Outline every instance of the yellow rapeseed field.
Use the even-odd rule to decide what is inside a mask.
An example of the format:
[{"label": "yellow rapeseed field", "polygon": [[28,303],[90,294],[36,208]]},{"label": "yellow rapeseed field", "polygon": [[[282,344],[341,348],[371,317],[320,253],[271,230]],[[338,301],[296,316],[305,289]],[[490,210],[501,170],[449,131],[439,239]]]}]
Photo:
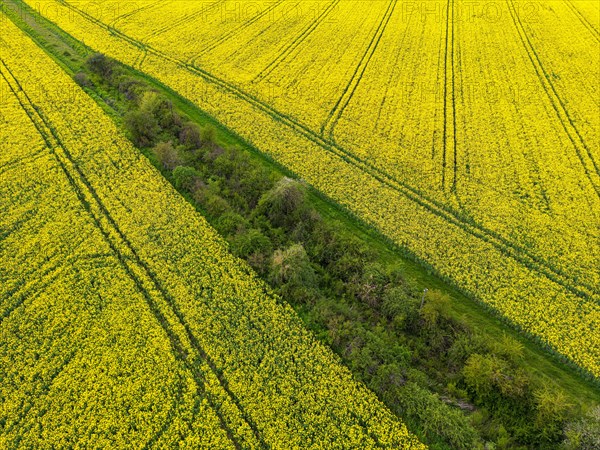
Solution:
[{"label": "yellow rapeseed field", "polygon": [[314,340],[290,307],[282,306],[243,262],[230,255],[218,235],[127,140],[91,98],[72,81],[70,77],[12,23],[4,19],[0,47],[0,142],[0,243],[0,448],[275,448],[424,448],[366,387],[355,381],[331,351]]},{"label": "yellow rapeseed field", "polygon": [[442,275],[593,375],[600,376],[600,100],[599,9],[598,2],[565,0],[465,2],[455,0],[419,2],[378,1],[270,2],[129,2],[124,6],[112,1],[86,2],[26,0],[34,8],[89,46],[143,71],[168,85],[383,233]]}]

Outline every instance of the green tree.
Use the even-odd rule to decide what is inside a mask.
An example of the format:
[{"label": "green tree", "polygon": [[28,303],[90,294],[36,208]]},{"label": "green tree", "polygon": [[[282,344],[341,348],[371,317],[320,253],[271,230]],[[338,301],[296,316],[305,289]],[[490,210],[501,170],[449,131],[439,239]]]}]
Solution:
[{"label": "green tree", "polygon": [[175,186],[179,189],[191,190],[194,186],[197,180],[199,180],[199,174],[193,167],[183,166],[177,166],[173,171],[173,175]]},{"label": "green tree", "polygon": [[301,244],[294,244],[283,250],[280,249],[275,251],[272,257],[269,277],[271,281],[275,286],[279,286],[283,296],[291,300],[303,302],[309,302],[315,299],[317,295],[317,277],[309,258],[304,248]]},{"label": "green tree", "polygon": [[135,145],[139,147],[147,147],[153,145],[160,130],[159,125],[155,117],[150,112],[140,110],[129,111],[125,116],[125,125],[130,134]]},{"label": "green tree", "polygon": [[183,125],[179,134],[179,141],[186,149],[191,150],[196,150],[201,148],[202,144],[202,138],[201,134],[202,132],[199,126],[192,122],[187,122],[183,124]]},{"label": "green tree", "polygon": [[307,208],[305,194],[303,189],[298,182],[284,176],[272,189],[265,193],[259,201],[255,212],[265,214],[274,226],[293,229],[297,221],[301,220],[303,215]]},{"label": "green tree", "polygon": [[87,57],[86,64],[89,70],[106,79],[108,79],[112,76],[114,67],[114,62],[101,53],[95,53]]},{"label": "green tree", "polygon": [[153,152],[156,156],[157,160],[162,167],[169,170],[172,170],[180,164],[181,160],[177,151],[174,147],[171,141],[166,142],[160,142],[153,148]]}]

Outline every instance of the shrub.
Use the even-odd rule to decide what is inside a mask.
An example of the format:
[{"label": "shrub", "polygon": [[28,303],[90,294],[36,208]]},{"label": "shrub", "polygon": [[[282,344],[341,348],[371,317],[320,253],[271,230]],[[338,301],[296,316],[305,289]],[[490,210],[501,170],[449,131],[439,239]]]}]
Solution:
[{"label": "shrub", "polygon": [[180,164],[181,160],[177,151],[173,146],[171,141],[167,142],[160,142],[154,147],[153,151],[160,165],[164,168],[168,170],[172,170]]},{"label": "shrub", "polygon": [[216,143],[216,130],[210,125],[205,125],[201,132],[201,138],[203,142],[214,144]]},{"label": "shrub", "polygon": [[89,87],[93,86],[93,84],[86,73],[82,72],[77,72],[73,77],[74,80],[79,86],[84,87]]},{"label": "shrub", "polygon": [[562,391],[548,386],[544,386],[534,391],[533,395],[535,406],[535,424],[538,431],[538,438],[540,441],[555,442],[559,440],[562,435],[562,430],[566,419],[573,405],[569,404],[565,395]]},{"label": "shrub", "polygon": [[199,174],[194,168],[186,166],[177,166],[173,171],[173,175],[175,186],[179,189],[191,190],[199,178]]},{"label": "shrub", "polygon": [[175,137],[178,136],[182,123],[181,117],[175,112],[171,101],[164,98],[158,92],[150,90],[151,91],[144,91],[141,96],[139,102],[139,110],[144,113],[153,116],[157,124],[162,130],[171,132]]},{"label": "shrub", "polygon": [[281,294],[290,301],[295,302],[306,303],[314,301],[318,297],[317,282],[317,277],[304,248],[301,244],[294,244],[284,250],[279,249],[275,252],[272,257],[269,277],[274,285],[279,286]]},{"label": "shrub", "polygon": [[195,150],[201,148],[202,142],[201,130],[195,123],[191,122],[186,122],[182,127],[179,133],[179,140],[182,145],[187,149],[191,150]]},{"label": "shrub", "polygon": [[435,328],[440,319],[447,319],[449,316],[449,310],[450,306],[449,299],[447,295],[435,290],[431,290],[425,296],[425,301],[420,311],[421,316],[426,326],[431,329]]},{"label": "shrub", "polygon": [[231,207],[227,201],[217,194],[214,193],[209,190],[204,192],[204,198],[203,205],[209,215],[216,217],[221,215],[227,212],[231,211]]},{"label": "shrub", "polygon": [[418,304],[416,300],[408,296],[402,287],[394,286],[385,290],[382,302],[382,311],[388,319],[392,321],[393,324],[397,329],[402,330],[406,329],[408,325],[416,321],[418,317]]},{"label": "shrub", "polygon": [[451,407],[440,401],[438,397],[425,389],[412,382],[408,383],[398,390],[398,405],[402,416],[415,420],[428,436],[435,434],[442,436],[450,442],[453,448],[469,450],[476,448],[478,441],[477,431],[469,423],[467,417],[458,410]]},{"label": "shrub", "polygon": [[143,95],[145,91],[146,87],[143,83],[133,78],[128,77],[124,77],[119,81],[118,89],[128,100],[133,101],[139,101]]},{"label": "shrub", "polygon": [[106,79],[112,77],[114,65],[113,61],[108,58],[104,55],[100,53],[94,53],[86,59],[86,64],[90,71]]},{"label": "shrub", "polygon": [[147,147],[155,143],[159,130],[159,126],[158,123],[153,115],[146,111],[139,110],[127,113],[125,117],[125,124],[130,134],[135,145],[139,147]]},{"label": "shrub", "polygon": [[306,209],[306,203],[305,194],[298,182],[284,176],[274,187],[263,195],[258,203],[257,212],[265,214],[274,226],[279,227],[292,228],[301,218],[303,213]]},{"label": "shrub", "polygon": [[528,383],[528,379],[521,369],[514,368],[505,360],[495,355],[490,355],[472,354],[467,360],[462,372],[465,382],[470,390],[480,402],[490,402],[500,403],[503,401],[501,397],[508,398],[524,397]]},{"label": "shrub", "polygon": [[262,234],[260,230],[253,229],[252,229],[238,233],[234,238],[232,244],[232,249],[237,255],[245,258],[253,254],[258,253],[266,254],[272,252],[272,244],[268,237]]},{"label": "shrub", "polygon": [[216,222],[216,226],[220,233],[225,236],[233,235],[240,229],[246,228],[248,224],[247,220],[242,216],[235,212],[227,212],[219,217]]}]

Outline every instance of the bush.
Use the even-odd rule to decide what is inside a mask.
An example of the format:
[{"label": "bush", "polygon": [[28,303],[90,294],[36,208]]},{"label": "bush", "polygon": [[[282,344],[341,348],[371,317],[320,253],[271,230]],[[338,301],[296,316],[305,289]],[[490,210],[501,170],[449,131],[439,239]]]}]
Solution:
[{"label": "bush", "polygon": [[423,307],[419,309],[421,316],[427,328],[432,329],[436,327],[440,319],[449,319],[449,310],[450,306],[449,299],[447,295],[435,290],[431,290],[425,296],[425,301]]},{"label": "bush", "polygon": [[477,432],[469,423],[467,417],[457,409],[452,408],[444,403],[434,394],[412,382],[408,382],[405,386],[398,390],[398,404],[401,415],[417,422],[427,436],[436,435],[441,436],[451,444],[453,448],[469,450],[476,448],[479,440]]},{"label": "bush", "polygon": [[263,195],[259,201],[256,212],[260,214],[265,214],[274,226],[292,229],[301,218],[307,207],[304,191],[298,182],[287,177],[283,177],[274,187]]},{"label": "bush", "polygon": [[451,368],[456,369],[460,368],[473,353],[484,353],[486,350],[485,345],[481,338],[477,335],[475,335],[465,332],[457,334],[450,348],[447,353],[447,360]]},{"label": "bush", "polygon": [[146,90],[146,86],[142,83],[134,78],[126,77],[120,80],[118,87],[119,92],[121,92],[128,100],[133,101],[139,101],[143,95]]},{"label": "bush", "polygon": [[223,236],[229,236],[237,233],[240,229],[244,229],[248,226],[248,222],[244,217],[239,214],[235,212],[227,212],[216,220],[216,227]]},{"label": "bush", "polygon": [[345,231],[340,226],[332,226],[323,221],[316,221],[310,237],[310,247],[311,255],[334,277],[345,282],[347,282],[361,276],[365,266],[368,262],[373,260],[374,252],[366,244],[357,237]]},{"label": "bush", "polygon": [[304,303],[310,302],[317,298],[318,294],[317,287],[317,277],[309,258],[304,248],[301,244],[294,244],[284,250],[276,250],[272,257],[269,277],[271,281],[275,286],[279,286],[282,294],[288,301]]},{"label": "bush", "polygon": [[382,306],[382,312],[392,323],[397,330],[405,330],[411,324],[417,321],[418,315],[418,301],[408,296],[403,287],[393,286],[386,289],[383,295]]},{"label": "bush", "polygon": [[231,211],[231,207],[227,201],[217,194],[209,191],[204,191],[204,200],[202,203],[209,215],[216,217]]},{"label": "bush", "polygon": [[202,141],[207,143],[214,144],[216,143],[216,130],[210,125],[205,125],[201,133],[201,139]]},{"label": "bush", "polygon": [[199,174],[194,168],[186,166],[177,166],[173,171],[173,176],[176,188],[179,189],[191,190],[194,186],[196,182],[199,178]]},{"label": "bush", "polygon": [[78,72],[73,76],[74,80],[79,86],[84,87],[89,87],[93,86],[93,84],[86,73],[82,72]]},{"label": "bush", "polygon": [[202,148],[202,141],[201,130],[195,123],[191,122],[186,122],[182,127],[179,133],[179,141],[186,149],[191,150],[196,150]]},{"label": "bush", "polygon": [[171,141],[167,142],[163,142],[159,143],[154,147],[153,152],[156,156],[157,160],[162,167],[168,170],[172,170],[180,164],[181,160],[177,151],[173,146]]},{"label": "bush", "polygon": [[106,79],[108,79],[112,76],[114,67],[113,61],[108,58],[104,55],[100,53],[94,53],[86,59],[86,64],[90,71]]},{"label": "bush", "polygon": [[255,229],[252,229],[238,233],[232,241],[232,249],[236,255],[245,258],[256,253],[269,254],[272,250],[272,244],[268,237],[263,235],[260,230]]},{"label": "bush", "polygon": [[507,361],[495,355],[490,355],[472,354],[467,360],[462,372],[465,382],[469,389],[475,396],[479,402],[489,402],[498,404],[503,403],[503,398],[521,398],[525,396],[528,383],[528,379],[522,370],[511,366]]},{"label": "bush", "polygon": [[260,167],[251,169],[249,164],[241,167],[235,175],[236,180],[231,179],[230,188],[239,193],[245,201],[246,210],[249,211],[255,209],[263,193],[272,188],[274,183],[268,171]]},{"label": "bush", "polygon": [[125,117],[125,124],[132,137],[134,144],[139,147],[147,147],[154,144],[160,129],[155,117],[150,112],[139,110],[127,113]]},{"label": "bush", "polygon": [[494,353],[499,355],[515,364],[522,360],[524,356],[523,352],[524,346],[517,340],[505,335],[502,339],[494,342],[492,346],[492,349]]},{"label": "bush", "polygon": [[569,404],[565,395],[561,390],[545,386],[540,389],[535,390],[533,395],[535,406],[535,424],[538,431],[537,440],[548,442],[556,442],[561,438],[563,427],[573,405]]},{"label": "bush", "polygon": [[139,110],[154,117],[157,123],[161,129],[172,132],[176,137],[179,133],[179,130],[182,125],[180,116],[174,111],[172,102],[163,97],[155,91],[144,91],[139,101]]}]

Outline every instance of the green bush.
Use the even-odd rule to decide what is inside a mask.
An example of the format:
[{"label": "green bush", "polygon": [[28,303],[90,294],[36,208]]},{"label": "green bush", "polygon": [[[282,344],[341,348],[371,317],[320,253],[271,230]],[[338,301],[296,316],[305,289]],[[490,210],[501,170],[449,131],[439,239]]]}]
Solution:
[{"label": "green bush", "polygon": [[304,248],[301,244],[294,244],[283,250],[279,250],[275,251],[271,259],[271,264],[269,278],[272,284],[279,287],[281,295],[290,301],[305,303],[313,302],[318,297],[317,282],[317,276],[309,258]]},{"label": "green bush", "polygon": [[254,229],[250,229],[237,233],[232,241],[231,248],[236,255],[246,258],[251,255],[257,253],[270,254],[272,250],[272,244],[268,237],[265,236],[260,230]]},{"label": "green bush", "polygon": [[201,134],[201,130],[199,126],[192,122],[187,122],[183,124],[179,133],[179,140],[182,145],[188,150],[196,150],[201,148],[203,143]]},{"label": "green bush", "polygon": [[216,142],[216,131],[213,126],[209,125],[206,125],[202,128],[201,133],[201,140],[204,142],[211,144],[215,144]]},{"label": "green bush", "polygon": [[235,234],[241,229],[246,229],[249,225],[248,221],[242,216],[235,212],[231,211],[223,214],[216,219],[216,227],[222,235],[226,236],[230,236]]},{"label": "green bush", "polygon": [[508,361],[494,354],[481,355],[476,353],[471,355],[467,360],[462,372],[465,382],[478,401],[484,403],[488,402],[497,403],[502,402],[503,398],[522,398],[526,393],[528,385],[528,379],[522,370],[511,365]]},{"label": "green bush", "polygon": [[139,147],[148,147],[154,144],[160,130],[159,125],[155,117],[149,112],[140,110],[129,111],[125,116],[125,125],[130,134],[135,145]]},{"label": "green bush", "polygon": [[258,203],[255,213],[261,214],[265,214],[274,226],[292,229],[301,218],[307,207],[306,203],[305,192],[298,182],[286,177],[284,177],[270,190],[264,194]]},{"label": "green bush", "polygon": [[397,286],[391,286],[384,291],[381,309],[383,313],[393,324],[396,330],[405,330],[412,323],[416,322],[418,315],[418,300],[408,296],[404,288]]},{"label": "green bush", "polygon": [[143,83],[136,79],[131,77],[121,77],[118,84],[118,90],[124,95],[127,100],[132,101],[138,102],[147,88]]},{"label": "green bush", "polygon": [[408,382],[398,391],[398,405],[401,416],[409,418],[418,423],[426,436],[437,435],[442,437],[450,443],[453,448],[471,450],[477,447],[479,440],[477,432],[469,422],[467,418],[459,409],[453,408],[440,401],[436,395],[412,382]]},{"label": "green bush", "polygon": [[90,71],[108,80],[112,76],[114,67],[114,62],[101,53],[94,53],[87,58],[86,63],[87,66]]},{"label": "green bush", "polygon": [[181,159],[177,150],[173,146],[172,142],[171,141],[167,142],[160,142],[153,148],[153,152],[159,164],[164,168],[168,170],[172,170],[176,167],[181,164]]},{"label": "green bush", "polygon": [[175,186],[179,189],[191,190],[194,186],[195,182],[199,179],[199,174],[194,168],[186,166],[177,166],[173,171],[173,177],[175,184]]}]

